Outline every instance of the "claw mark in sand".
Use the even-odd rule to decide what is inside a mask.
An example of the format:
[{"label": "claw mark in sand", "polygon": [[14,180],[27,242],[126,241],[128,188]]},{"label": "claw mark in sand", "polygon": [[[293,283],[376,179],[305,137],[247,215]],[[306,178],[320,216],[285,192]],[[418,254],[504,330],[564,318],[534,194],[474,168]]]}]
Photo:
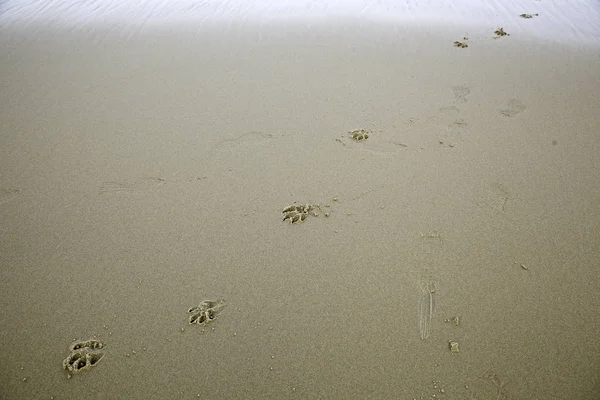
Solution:
[{"label": "claw mark in sand", "polygon": [[434,294],[436,289],[434,282],[430,281],[422,284],[421,287],[422,295],[420,303],[420,309],[419,324],[420,336],[422,340],[426,340],[430,335],[431,331],[432,319],[434,308]]},{"label": "claw mark in sand", "polygon": [[158,187],[164,184],[166,180],[152,177],[148,177],[136,181],[131,183],[127,182],[103,182],[99,190],[99,194],[109,193],[114,192],[136,192],[150,190]]}]

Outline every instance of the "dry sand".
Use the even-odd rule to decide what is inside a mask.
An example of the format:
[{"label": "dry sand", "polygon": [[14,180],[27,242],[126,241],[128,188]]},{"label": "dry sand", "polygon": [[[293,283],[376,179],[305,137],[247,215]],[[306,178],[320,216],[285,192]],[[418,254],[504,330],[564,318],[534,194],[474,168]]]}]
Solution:
[{"label": "dry sand", "polygon": [[[6,28],[1,39],[0,256],[1,341],[0,398],[5,399],[426,399],[593,399],[600,389],[599,298],[600,216],[600,62],[598,47],[569,46],[513,35],[493,40],[495,25],[470,33],[468,49],[451,45],[467,33],[462,29],[377,26],[349,21],[333,26],[162,27],[125,37],[118,29],[85,32],[36,27],[10,32]],[[74,339],[102,340],[106,356],[93,368],[70,379],[60,365]],[[227,306],[207,327],[188,325],[186,310],[206,299],[226,298]],[[310,216],[303,224],[282,223],[281,209],[294,202],[321,204],[331,216]],[[368,140],[356,144],[347,133],[360,127],[372,131]],[[422,317],[431,332],[421,339]],[[450,352],[449,341],[459,343],[459,353]],[[444,321],[459,316],[460,326]]]}]

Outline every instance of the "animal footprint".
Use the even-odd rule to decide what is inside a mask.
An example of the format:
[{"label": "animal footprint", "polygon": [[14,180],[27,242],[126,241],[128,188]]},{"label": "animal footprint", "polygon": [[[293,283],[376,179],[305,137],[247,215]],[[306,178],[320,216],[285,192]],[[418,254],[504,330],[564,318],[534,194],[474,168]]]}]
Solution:
[{"label": "animal footprint", "polygon": [[368,139],[369,137],[370,132],[363,129],[358,129],[360,130],[355,130],[351,132],[350,133],[350,137],[358,142]]},{"label": "animal footprint", "polygon": [[18,196],[21,192],[21,190],[17,189],[12,189],[0,188],[0,204],[2,204],[11,200]]},{"label": "animal footprint", "polygon": [[104,356],[104,352],[100,351],[104,346],[104,344],[96,340],[91,340],[73,343],[70,348],[70,353],[63,362],[63,368],[69,372],[69,378],[72,374],[76,374],[90,369],[98,363]]},{"label": "animal footprint", "polygon": [[478,205],[490,208],[497,212],[504,213],[506,212],[507,204],[511,196],[510,192],[506,186],[500,183],[494,183],[480,189],[476,196],[476,202]]},{"label": "animal footprint", "polygon": [[439,108],[439,114],[431,118],[430,121],[436,124],[436,129],[442,129],[441,126],[446,124],[446,128],[440,132],[439,139],[440,144],[446,144],[453,148],[455,144],[463,139],[464,133],[468,125],[466,121],[458,116],[459,114],[459,109],[455,106],[448,106]]},{"label": "animal footprint", "polygon": [[499,373],[493,370],[488,370],[483,375],[476,378],[477,379],[469,384],[472,395],[477,396],[471,398],[494,399],[506,399],[513,398],[514,393],[510,388],[510,381]]},{"label": "animal footprint", "polygon": [[494,37],[494,39],[496,39],[505,36],[509,36],[511,35],[506,32],[505,33],[504,29],[501,27],[494,32],[497,36]]},{"label": "animal footprint", "polygon": [[219,299],[214,301],[206,300],[202,302],[197,306],[193,307],[188,310],[189,318],[189,324],[196,324],[203,325],[211,323],[217,316],[226,306],[224,299]]},{"label": "animal footprint", "polygon": [[521,101],[517,99],[512,99],[510,100],[509,100],[507,105],[508,105],[507,109],[501,110],[500,113],[505,116],[510,117],[512,117],[522,112],[526,109],[526,105]]},{"label": "animal footprint", "polygon": [[375,152],[378,153],[394,153],[407,147],[407,145],[396,140],[387,140],[379,138],[379,140],[371,140],[367,141],[372,134],[372,132],[365,129],[360,129],[349,132],[347,136],[352,140],[347,143],[345,140],[346,135],[335,139],[344,146],[351,149],[357,149]]},{"label": "animal footprint", "polygon": [[158,178],[148,177],[136,181],[132,183],[122,182],[104,182],[101,186],[99,190],[100,194],[112,192],[129,192],[144,191],[156,188],[164,184],[166,180]]},{"label": "animal footprint", "polygon": [[292,205],[287,207],[283,209],[283,221],[289,220],[291,224],[299,223],[304,221],[309,215],[318,216],[315,212],[315,206],[308,204],[304,205]]},{"label": "animal footprint", "polygon": [[461,118],[457,118],[456,120],[448,125],[445,132],[442,136],[440,143],[447,143],[450,147],[454,147],[457,142],[462,140],[464,135],[464,129],[469,125]]},{"label": "animal footprint", "polygon": [[470,94],[470,90],[465,84],[458,86],[453,86],[452,88],[454,95],[455,99],[455,103],[463,103],[467,102],[467,100],[466,96]]}]

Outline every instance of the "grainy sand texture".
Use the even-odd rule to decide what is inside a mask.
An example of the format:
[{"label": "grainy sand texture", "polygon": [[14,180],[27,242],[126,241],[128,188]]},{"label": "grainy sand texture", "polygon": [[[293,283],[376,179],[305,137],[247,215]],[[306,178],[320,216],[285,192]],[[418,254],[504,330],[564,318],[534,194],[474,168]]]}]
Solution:
[{"label": "grainy sand texture", "polygon": [[82,16],[74,22],[29,19],[30,23],[15,23],[19,8],[5,6],[0,38],[0,399],[595,399],[600,389],[600,294],[600,48],[592,33],[541,37],[522,27],[544,21],[543,1],[475,23],[419,23],[358,13],[337,18],[298,17],[294,20],[223,18],[129,24]]}]

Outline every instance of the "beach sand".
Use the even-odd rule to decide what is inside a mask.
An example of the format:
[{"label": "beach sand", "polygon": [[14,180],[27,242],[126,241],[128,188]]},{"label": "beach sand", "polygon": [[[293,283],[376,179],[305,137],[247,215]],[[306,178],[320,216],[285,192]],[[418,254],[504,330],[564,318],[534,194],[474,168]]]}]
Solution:
[{"label": "beach sand", "polygon": [[[524,399],[594,399],[599,390],[600,174],[600,62],[598,47],[573,46],[514,34],[494,39],[495,25],[475,29],[382,25],[348,20],[335,24],[158,26],[128,36],[118,29],[80,31],[38,26],[5,31],[1,39],[0,256],[1,341],[0,398],[5,399]],[[70,377],[61,366],[74,340],[102,341],[104,356],[92,369]],[[226,307],[206,326],[189,325],[187,310],[205,300],[225,299]],[[320,205],[301,225],[282,221],[282,209],[290,204]],[[357,143],[348,134],[358,128],[371,132],[368,139]],[[467,35],[468,48],[453,46]]]}]

